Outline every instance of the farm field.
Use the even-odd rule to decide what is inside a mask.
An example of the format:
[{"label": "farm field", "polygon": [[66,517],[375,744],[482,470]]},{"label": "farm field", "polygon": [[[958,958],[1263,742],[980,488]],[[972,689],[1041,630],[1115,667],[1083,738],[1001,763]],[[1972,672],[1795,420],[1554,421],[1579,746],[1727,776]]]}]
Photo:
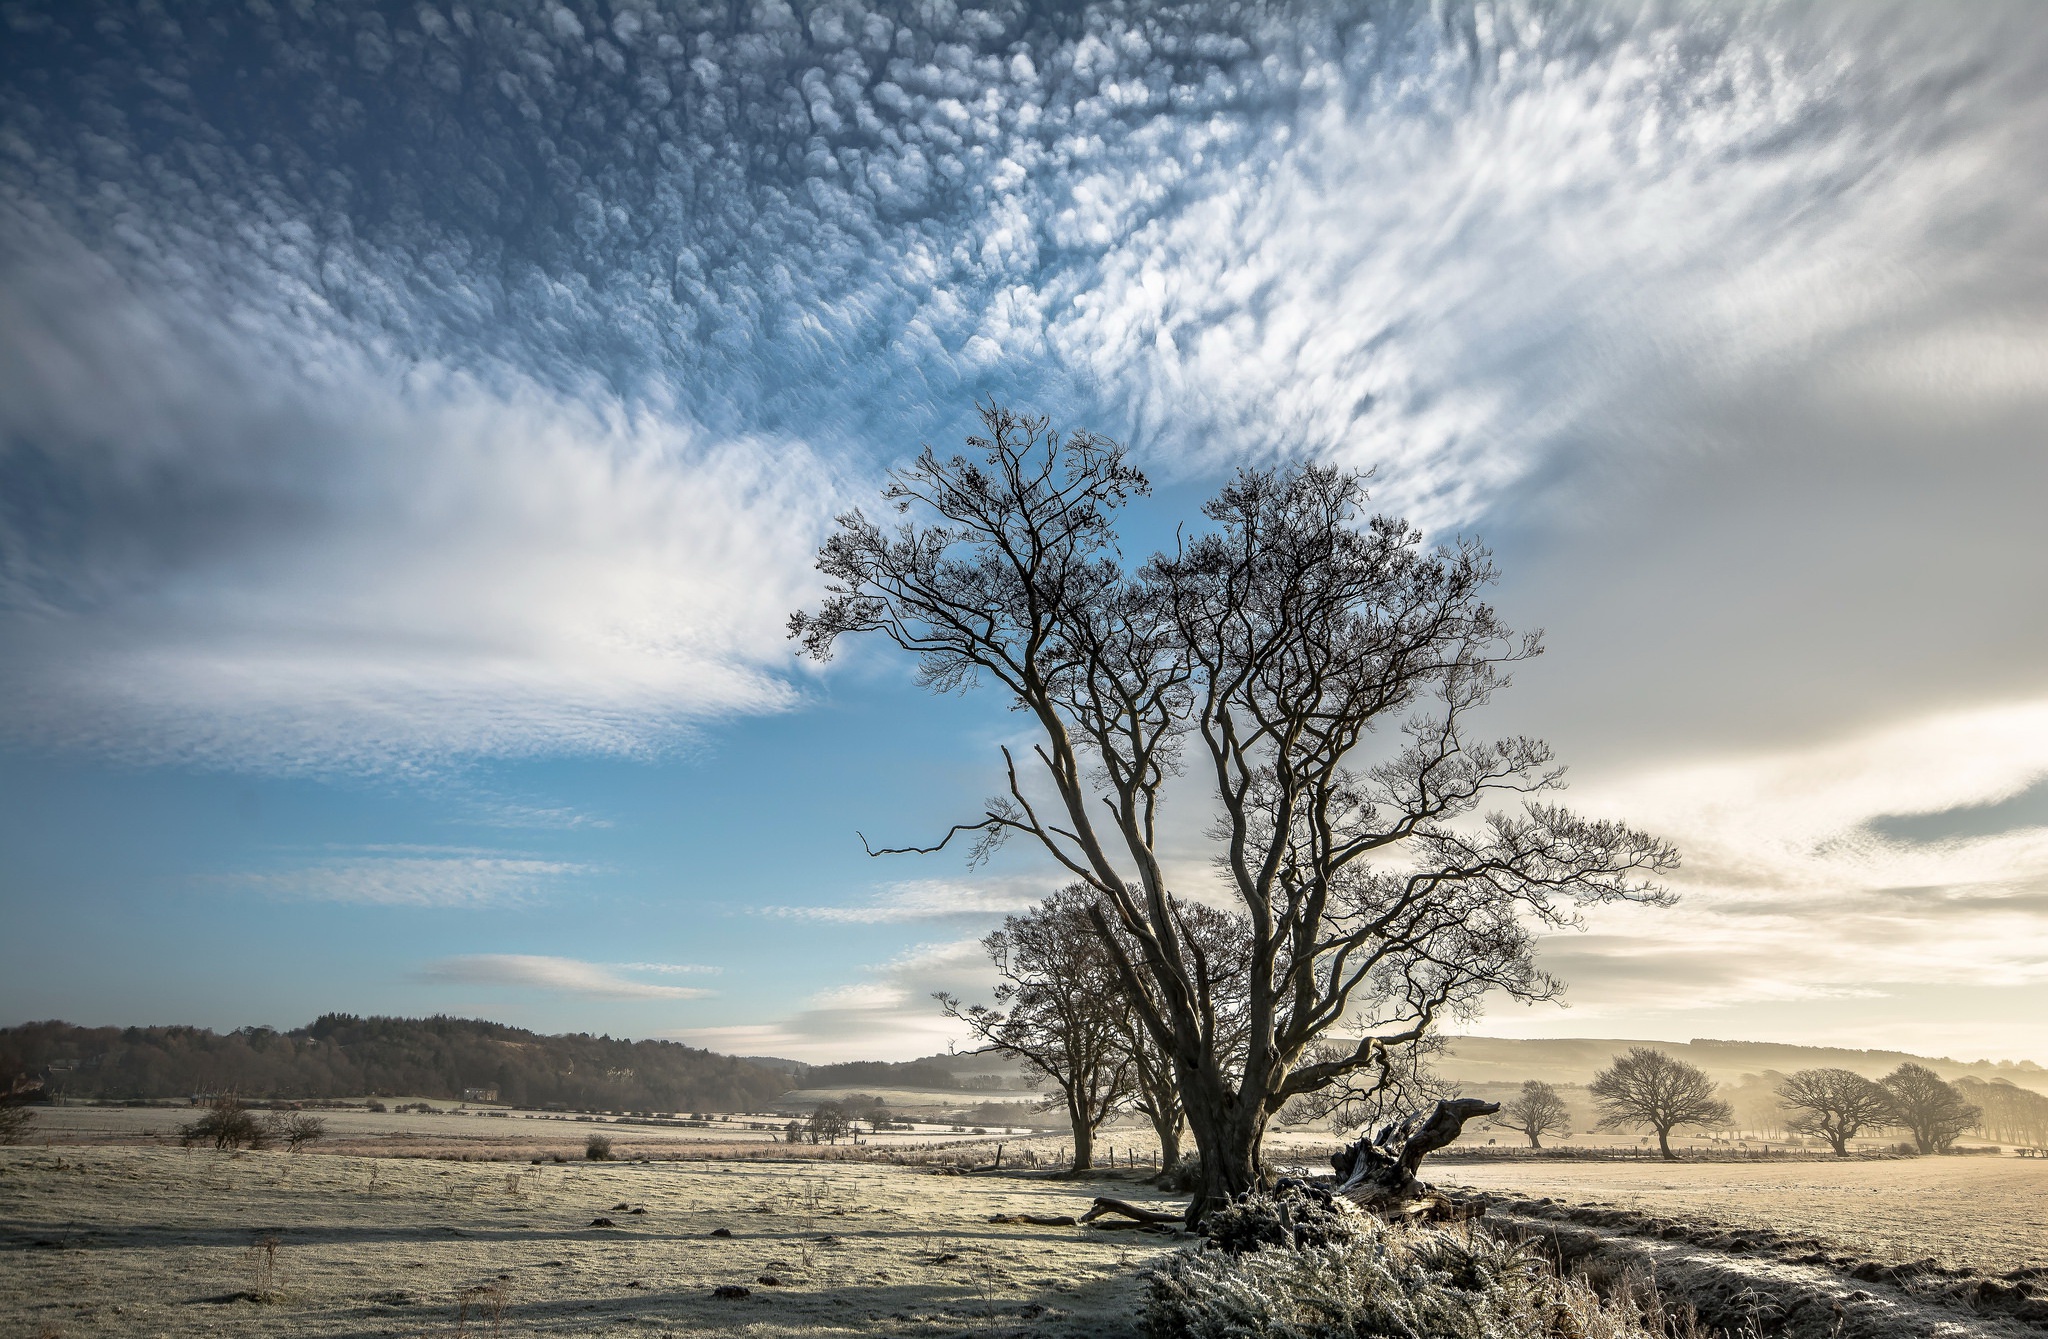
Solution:
[{"label": "farm field", "polygon": [[1668,1163],[1527,1161],[1509,1164],[1439,1159],[1425,1166],[1424,1176],[1443,1187],[1510,1192],[1572,1203],[1616,1206],[1676,1219],[1711,1218],[1732,1225],[1815,1235],[1862,1255],[1881,1260],[1907,1261],[1932,1257],[1947,1267],[1968,1266],[1990,1272],[2048,1265],[2048,1160],[1974,1156],[1862,1161]]},{"label": "farm field", "polygon": [[[538,1333],[799,1336],[962,1334],[1107,1335],[1129,1332],[1142,1286],[1136,1271],[1171,1240],[1142,1234],[990,1225],[991,1212],[1077,1213],[1098,1193],[1147,1202],[1160,1197],[1137,1183],[973,1179],[902,1167],[851,1164],[690,1162],[521,1166],[306,1154],[65,1147],[0,1150],[0,1332],[33,1336],[263,1334],[271,1337],[450,1334]],[[267,1284],[262,1275],[265,1239],[277,1241]],[[747,1287],[745,1298],[714,1298],[718,1286]]]}]

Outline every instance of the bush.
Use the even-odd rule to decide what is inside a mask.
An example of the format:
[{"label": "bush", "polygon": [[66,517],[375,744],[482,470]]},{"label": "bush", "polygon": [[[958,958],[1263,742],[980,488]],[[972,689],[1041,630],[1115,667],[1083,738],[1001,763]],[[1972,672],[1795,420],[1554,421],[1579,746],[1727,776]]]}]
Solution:
[{"label": "bush", "polygon": [[592,1134],[586,1142],[586,1159],[592,1161],[606,1161],[613,1159],[612,1142],[609,1137],[601,1134]]},{"label": "bush", "polygon": [[326,1137],[325,1119],[304,1113],[272,1115],[270,1122],[272,1136],[285,1144],[288,1150],[296,1152],[302,1146]]},{"label": "bush", "polygon": [[1201,1164],[1198,1154],[1183,1154],[1174,1165],[1161,1171],[1155,1179],[1156,1186],[1171,1193],[1192,1194],[1201,1185]]},{"label": "bush", "polygon": [[252,1113],[240,1099],[233,1096],[221,1096],[212,1101],[203,1115],[196,1120],[179,1127],[180,1142],[185,1145],[208,1144],[219,1150],[246,1148],[261,1150],[272,1142],[272,1130]]},{"label": "bush", "polygon": [[[1176,1253],[1153,1272],[1141,1321],[1147,1339],[1240,1339],[1251,1334],[1279,1339],[1363,1339],[1367,1336],[1425,1335],[1435,1339],[1660,1339],[1665,1327],[1662,1308],[1653,1294],[1626,1287],[1605,1304],[1583,1280],[1558,1278],[1527,1243],[1507,1243],[1474,1226],[1435,1230],[1394,1227],[1358,1213],[1319,1221],[1327,1230],[1322,1243],[1295,1247],[1268,1245],[1236,1253],[1204,1249]],[[1306,1206],[1301,1200],[1272,1203],[1272,1197],[1253,1197],[1252,1203],[1233,1206],[1241,1226],[1269,1228],[1291,1219],[1299,1229]]]},{"label": "bush", "polygon": [[0,1102],[0,1146],[21,1144],[26,1140],[35,1119],[35,1113],[22,1103],[11,1102]]},{"label": "bush", "polygon": [[1232,1254],[1274,1246],[1301,1248],[1338,1244],[1355,1239],[1362,1215],[1349,1201],[1303,1186],[1291,1186],[1269,1194],[1250,1194],[1208,1214],[1202,1225],[1203,1233],[1215,1247]]}]

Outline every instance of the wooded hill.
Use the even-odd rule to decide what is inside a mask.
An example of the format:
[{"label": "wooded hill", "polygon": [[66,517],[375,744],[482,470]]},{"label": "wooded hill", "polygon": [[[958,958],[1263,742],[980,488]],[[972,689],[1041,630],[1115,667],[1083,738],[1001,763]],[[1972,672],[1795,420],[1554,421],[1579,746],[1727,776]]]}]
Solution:
[{"label": "wooded hill", "polygon": [[489,1022],[440,1016],[418,1019],[327,1014],[306,1027],[283,1032],[257,1026],[221,1033],[189,1026],[85,1028],[52,1021],[0,1029],[0,1076],[19,1074],[41,1079],[52,1096],[117,1099],[186,1097],[196,1093],[232,1092],[253,1098],[318,1099],[394,1094],[460,1101],[466,1088],[495,1088],[504,1104],[608,1110],[751,1110],[764,1108],[792,1085],[789,1073],[668,1041],[632,1041],[588,1034],[546,1035]]}]

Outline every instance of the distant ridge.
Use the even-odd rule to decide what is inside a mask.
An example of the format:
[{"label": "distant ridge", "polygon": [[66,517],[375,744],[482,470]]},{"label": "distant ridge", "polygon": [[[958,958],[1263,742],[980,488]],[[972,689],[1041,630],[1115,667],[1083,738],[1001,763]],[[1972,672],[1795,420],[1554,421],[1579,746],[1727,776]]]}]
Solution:
[{"label": "distant ridge", "polygon": [[1719,1082],[1734,1083],[1746,1075],[1824,1067],[1845,1068],[1875,1079],[1909,1061],[1927,1066],[1946,1078],[2004,1079],[2018,1086],[2048,1093],[2048,1070],[2031,1061],[1960,1061],[1893,1050],[1872,1050],[1699,1038],[1684,1042],[1632,1039],[1511,1039],[1462,1036],[1447,1038],[1447,1049],[1433,1067],[1445,1077],[1472,1083],[1518,1083],[1533,1078],[1556,1084],[1585,1084],[1616,1055],[1636,1046],[1654,1047],[1702,1069]]},{"label": "distant ridge", "polygon": [[223,1033],[183,1026],[84,1028],[53,1020],[0,1029],[0,1081],[19,1073],[41,1081],[50,1095],[118,1099],[177,1098],[199,1093],[234,1092],[250,1098],[318,1099],[402,1094],[460,1102],[466,1090],[494,1090],[500,1103],[607,1110],[758,1110],[790,1086],[788,1073],[668,1041],[635,1041],[585,1034],[546,1035],[482,1020],[446,1017],[406,1018],[328,1014],[288,1033],[256,1026]]}]

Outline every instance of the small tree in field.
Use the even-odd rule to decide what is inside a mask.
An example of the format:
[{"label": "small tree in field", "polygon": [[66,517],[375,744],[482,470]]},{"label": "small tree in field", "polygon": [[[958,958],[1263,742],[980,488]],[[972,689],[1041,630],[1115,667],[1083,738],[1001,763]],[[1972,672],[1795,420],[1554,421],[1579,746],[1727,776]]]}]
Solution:
[{"label": "small tree in field", "polygon": [[182,1145],[209,1144],[220,1151],[244,1148],[260,1149],[269,1145],[273,1138],[271,1129],[256,1117],[239,1098],[232,1095],[223,1095],[214,1099],[199,1118],[178,1127]]},{"label": "small tree in field", "polygon": [[1780,1106],[1793,1113],[1786,1121],[1787,1130],[1824,1137],[1837,1156],[1847,1156],[1848,1142],[1864,1130],[1882,1128],[1894,1123],[1893,1105],[1889,1094],[1880,1085],[1850,1070],[1838,1068],[1819,1068],[1796,1071],[1778,1089]]},{"label": "small tree in field", "polygon": [[1982,1110],[1968,1103],[1960,1093],[1931,1069],[1911,1062],[1903,1064],[1879,1082],[1891,1101],[1892,1123],[1910,1133],[1920,1154],[1947,1152],[1959,1136],[1978,1122]]},{"label": "small tree in field", "polygon": [[1552,1085],[1536,1080],[1527,1080],[1518,1095],[1502,1103],[1500,1112],[1492,1118],[1492,1123],[1503,1128],[1516,1130],[1527,1137],[1532,1148],[1541,1149],[1541,1135],[1554,1132],[1569,1135],[1571,1126],[1569,1109]]},{"label": "small tree in field", "polygon": [[1111,1113],[1132,1094],[1135,1067],[1123,1042],[1130,1008],[1110,959],[1087,914],[1094,895],[1079,884],[1061,891],[1024,916],[1012,916],[982,941],[999,974],[995,1006],[967,1005],[944,991],[935,996],[949,1015],[964,1021],[987,1048],[1015,1056],[1054,1084],[1064,1105],[1073,1136],[1073,1171],[1091,1169],[1094,1135]]},{"label": "small tree in field", "polygon": [[1668,1142],[1671,1131],[1681,1125],[1720,1126],[1733,1119],[1729,1105],[1714,1096],[1715,1083],[1704,1071],[1651,1048],[1635,1047],[1626,1055],[1615,1057],[1611,1067],[1597,1074],[1589,1088],[1603,1114],[1600,1128],[1647,1127],[1655,1132],[1662,1158],[1676,1160]]},{"label": "small tree in field", "polygon": [[835,1145],[839,1139],[848,1135],[849,1125],[845,1109],[838,1102],[824,1102],[815,1108],[808,1122],[809,1141],[814,1144],[823,1143]]},{"label": "small tree in field", "polygon": [[[1561,784],[1548,747],[1527,737],[1479,738],[1470,721],[1540,641],[1509,630],[1483,598],[1496,576],[1487,552],[1469,541],[1426,549],[1418,530],[1397,518],[1366,516],[1364,476],[1318,465],[1241,471],[1203,508],[1211,527],[1131,570],[1118,549],[1118,512],[1150,486],[1115,443],[989,404],[971,459],[925,450],[883,491],[899,525],[848,512],[818,555],[830,587],[821,608],[790,620],[805,653],[826,660],[842,637],[874,633],[918,659],[921,682],[938,691],[994,682],[1035,739],[1026,756],[1004,749],[1006,790],[932,846],[875,851],[938,850],[963,832],[977,833],[975,858],[1020,834],[1098,897],[1088,914],[1131,1006],[1171,1065],[1203,1166],[1188,1221],[1262,1183],[1261,1145],[1270,1122],[1291,1101],[1379,1067],[1494,989],[1521,1000],[1551,999],[1560,987],[1533,963],[1534,927],[1572,924],[1577,904],[1668,900],[1652,879],[1677,864],[1670,845],[1614,822],[1592,821],[1526,798],[1517,812],[1481,812],[1496,793],[1529,797]],[[1219,982],[1181,930],[1167,871],[1181,854],[1158,820],[1171,793],[1211,813],[1214,868],[1248,931],[1230,992],[1243,1002],[1244,1028],[1229,1037],[1216,1007]]]}]

